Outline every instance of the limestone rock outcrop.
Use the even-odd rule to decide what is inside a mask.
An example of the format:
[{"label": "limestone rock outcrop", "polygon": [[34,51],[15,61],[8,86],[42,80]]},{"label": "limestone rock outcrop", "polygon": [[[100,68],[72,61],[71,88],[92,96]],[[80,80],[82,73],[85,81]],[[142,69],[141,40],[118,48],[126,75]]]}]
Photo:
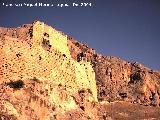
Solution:
[{"label": "limestone rock outcrop", "polygon": [[160,72],[150,69],[141,64],[136,62],[132,63],[113,56],[105,56],[95,53],[95,50],[90,48],[86,45],[81,44],[71,38],[70,37],[69,42],[73,43],[69,46],[71,53],[71,57],[72,55],[74,59],[76,59],[74,56],[78,55],[78,53],[82,53],[86,55],[85,56],[84,59],[91,62],[93,68],[96,76],[97,92],[98,101],[107,101],[111,102],[116,101],[126,101],[134,103],[139,103],[145,105],[159,106],[160,104],[160,98],[159,100],[160,92]]},{"label": "limestone rock outcrop", "polygon": [[104,115],[105,108],[104,106],[118,101],[142,105],[153,106],[159,110],[160,100],[160,73],[145,67],[141,64],[128,62],[116,57],[108,56],[103,56],[94,52],[96,51],[86,45],[82,44],[70,37],[59,31],[58,31],[42,22],[38,21],[35,21],[31,24],[26,24],[16,28],[0,28],[0,103],[0,119],[6,119],[19,120],[23,119],[30,120],[87,120],[111,119],[115,117]]},{"label": "limestone rock outcrop", "polygon": [[[37,21],[30,25],[23,25],[22,27],[15,29],[7,28],[1,28],[0,53],[1,53],[0,62],[0,72],[1,95],[1,102],[4,102],[3,107],[12,114],[17,118],[21,119],[26,117],[26,114],[31,114],[33,118],[49,119],[53,117],[55,113],[64,113],[67,111],[83,107],[83,105],[81,106],[76,102],[75,97],[79,91],[84,90],[89,90],[90,94],[87,99],[91,102],[97,101],[97,90],[96,85],[95,74],[91,65],[90,62],[84,61],[78,62],[72,59],[70,53],[69,49],[67,45],[67,36],[57,31],[50,26],[46,25],[42,22]],[[88,112],[88,116],[92,117],[92,114]],[[8,96],[7,101],[4,96]],[[24,112],[26,111],[29,112],[29,113]]]}]

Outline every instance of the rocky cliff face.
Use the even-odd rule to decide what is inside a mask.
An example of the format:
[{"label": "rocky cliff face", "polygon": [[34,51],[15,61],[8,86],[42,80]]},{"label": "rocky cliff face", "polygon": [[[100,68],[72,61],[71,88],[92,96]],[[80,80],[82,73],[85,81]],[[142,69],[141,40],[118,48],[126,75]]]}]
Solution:
[{"label": "rocky cliff face", "polygon": [[[79,53],[83,53],[85,57],[83,57],[84,60],[89,61],[90,61],[94,70],[96,77],[97,92],[98,91],[97,97],[99,101],[118,101],[116,100],[128,101],[134,103],[139,103],[144,105],[148,105],[159,106],[160,85],[160,73],[146,67],[141,64],[137,63],[138,62],[132,63],[128,62],[116,57],[112,56],[103,56],[99,54],[95,53],[95,51],[87,46],[79,43],[74,40],[73,41],[70,37],[69,41],[69,46],[71,53],[72,58],[77,59],[76,57]],[[71,41],[72,44],[70,44]]]},{"label": "rocky cliff face", "polygon": [[[78,42],[72,38],[39,21],[36,21],[31,24],[26,24],[16,28],[0,28],[0,103],[0,119],[22,119],[59,120],[82,120],[117,119],[114,117],[107,113],[106,112],[109,106],[117,101],[125,102],[125,104],[138,105],[142,104],[141,106],[147,105],[148,106],[155,106],[154,109],[156,109],[158,115],[160,100],[159,98],[160,94],[160,73],[147,68],[140,64],[134,63],[130,63],[119,58],[109,56],[105,56],[95,53],[95,50]],[[127,115],[121,118],[127,119]]]}]

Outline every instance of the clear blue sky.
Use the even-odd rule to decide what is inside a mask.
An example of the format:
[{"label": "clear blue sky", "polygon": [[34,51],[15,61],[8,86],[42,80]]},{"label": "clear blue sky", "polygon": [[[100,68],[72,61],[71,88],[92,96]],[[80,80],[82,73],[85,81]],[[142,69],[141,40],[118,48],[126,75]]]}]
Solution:
[{"label": "clear blue sky", "polygon": [[[145,65],[153,69],[160,70],[160,7],[160,0],[78,0],[60,0],[40,0],[37,2],[50,3],[68,3],[70,4],[74,2],[78,3],[85,2],[92,2],[92,7],[68,7],[64,8],[52,7],[40,7],[42,8],[36,7],[31,8],[25,7],[18,8],[16,7],[4,7],[1,3],[23,3],[28,1],[26,0],[0,0],[0,26],[7,27],[16,27],[22,24],[27,23],[31,23],[35,20],[40,20],[54,27],[68,35],[76,39],[80,42],[85,43],[92,47],[99,53],[106,55],[110,55],[119,57],[129,61],[136,61]],[[28,0],[29,3],[35,3],[35,0]]]}]

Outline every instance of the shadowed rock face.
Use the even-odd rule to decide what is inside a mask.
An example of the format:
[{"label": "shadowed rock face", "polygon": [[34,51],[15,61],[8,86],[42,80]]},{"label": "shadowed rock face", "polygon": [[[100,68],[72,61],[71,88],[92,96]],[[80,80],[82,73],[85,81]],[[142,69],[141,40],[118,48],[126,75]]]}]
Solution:
[{"label": "shadowed rock face", "polygon": [[139,103],[144,105],[159,106],[160,86],[160,73],[156,71],[150,70],[152,69],[147,68],[141,64],[134,62],[136,63],[131,63],[123,60],[119,58],[111,56],[103,56],[99,54],[96,54],[94,50],[85,45],[81,44],[70,38],[68,42],[70,44],[69,46],[71,53],[72,59],[73,57],[76,61],[76,57],[78,54],[83,52],[85,55],[84,59],[91,62],[96,76],[96,82],[97,86],[98,94],[97,96],[99,101],[109,101],[111,102],[119,100],[126,101],[134,103]]},{"label": "shadowed rock face", "polygon": [[[95,50],[78,42],[72,38],[39,21],[36,21],[31,24],[27,24],[17,28],[0,28],[0,107],[0,119],[11,119],[15,120],[28,119],[39,120],[37,119],[48,120],[96,120],[117,119],[117,117],[127,119],[136,117],[136,113],[130,114],[131,111],[124,111],[120,113],[119,109],[128,109],[127,106],[122,107],[125,103],[138,110],[140,105],[143,110],[148,110],[153,108],[154,114],[151,114],[145,119],[158,118],[159,111],[160,81],[160,73],[147,68],[140,64],[128,62],[116,57],[109,56],[105,56],[95,53]],[[108,109],[115,105],[114,110],[111,112],[112,114],[108,113]],[[113,114],[119,112],[119,116],[114,116]],[[131,115],[131,117],[126,117],[127,115]],[[142,115],[140,119],[144,119]]]}]

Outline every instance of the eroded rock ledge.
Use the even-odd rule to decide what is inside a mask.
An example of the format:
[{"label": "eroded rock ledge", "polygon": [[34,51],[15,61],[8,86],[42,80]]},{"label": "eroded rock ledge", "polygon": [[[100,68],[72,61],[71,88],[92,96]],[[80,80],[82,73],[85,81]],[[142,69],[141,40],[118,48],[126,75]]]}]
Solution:
[{"label": "eroded rock ledge", "polygon": [[136,104],[144,106],[153,106],[159,110],[160,98],[159,100],[160,92],[160,73],[145,67],[141,64],[128,62],[116,57],[109,56],[105,56],[95,53],[95,50],[85,45],[78,42],[72,38],[57,30],[39,21],[36,21],[31,24],[26,24],[16,28],[0,28],[0,103],[0,119],[24,119],[31,120],[29,119],[42,120],[82,120],[115,119],[114,117],[104,112],[105,112],[105,106],[116,101],[126,102],[129,104]]}]

